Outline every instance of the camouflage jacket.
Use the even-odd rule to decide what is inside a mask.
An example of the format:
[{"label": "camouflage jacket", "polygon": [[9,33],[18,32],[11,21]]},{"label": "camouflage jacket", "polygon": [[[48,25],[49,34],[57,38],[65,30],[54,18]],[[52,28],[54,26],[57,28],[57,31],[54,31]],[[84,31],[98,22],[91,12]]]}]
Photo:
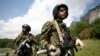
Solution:
[{"label": "camouflage jacket", "polygon": [[[56,45],[59,44],[60,41],[59,40],[58,34],[54,23],[50,21],[49,21],[45,23],[42,28],[41,35],[41,40],[43,41],[40,41],[44,43],[41,45],[46,44],[52,44]],[[67,35],[66,36],[70,41],[71,38],[69,34],[69,31],[65,24],[62,22],[63,23],[58,23],[61,31],[65,30],[64,31],[63,34],[66,33]]]},{"label": "camouflage jacket", "polygon": [[15,42],[15,48],[16,50],[19,46],[21,42],[22,43],[27,37],[29,35],[28,39],[31,40],[27,43],[32,47],[33,44],[37,45],[36,44],[38,43],[34,36],[34,34],[33,36],[30,32],[28,35],[23,35],[25,34],[21,33],[16,37]]}]

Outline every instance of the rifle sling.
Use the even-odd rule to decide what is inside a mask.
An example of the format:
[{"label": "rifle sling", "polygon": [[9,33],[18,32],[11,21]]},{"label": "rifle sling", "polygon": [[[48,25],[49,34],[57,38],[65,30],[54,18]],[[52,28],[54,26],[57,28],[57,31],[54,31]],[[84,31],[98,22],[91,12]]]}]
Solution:
[{"label": "rifle sling", "polygon": [[54,25],[55,23],[56,28],[59,38],[60,42],[64,42],[63,38],[62,33],[59,26],[57,21],[55,20],[53,20]]}]

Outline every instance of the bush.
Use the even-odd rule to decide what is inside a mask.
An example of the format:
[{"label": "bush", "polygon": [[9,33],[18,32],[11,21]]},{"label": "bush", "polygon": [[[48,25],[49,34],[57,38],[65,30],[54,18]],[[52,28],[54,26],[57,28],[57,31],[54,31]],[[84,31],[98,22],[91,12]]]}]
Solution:
[{"label": "bush", "polygon": [[100,24],[99,24],[94,27],[93,28],[92,33],[92,37],[96,37],[94,38],[100,39]]},{"label": "bush", "polygon": [[71,29],[70,27],[71,35],[72,36],[74,37],[77,36],[82,32],[80,31],[84,31],[82,30],[88,27],[89,27],[89,23],[77,22]]},{"label": "bush", "polygon": [[14,40],[13,39],[9,39],[5,38],[6,39],[0,39],[0,48],[13,48]]},{"label": "bush", "polygon": [[100,18],[98,18],[93,22],[91,23],[91,27],[93,27],[92,34],[91,32],[92,36],[93,37],[94,37],[98,39],[100,39]]},{"label": "bush", "polygon": [[86,28],[82,31],[81,32],[79,35],[79,38],[82,39],[88,39],[93,38],[91,36],[92,28],[90,27],[88,28]]}]

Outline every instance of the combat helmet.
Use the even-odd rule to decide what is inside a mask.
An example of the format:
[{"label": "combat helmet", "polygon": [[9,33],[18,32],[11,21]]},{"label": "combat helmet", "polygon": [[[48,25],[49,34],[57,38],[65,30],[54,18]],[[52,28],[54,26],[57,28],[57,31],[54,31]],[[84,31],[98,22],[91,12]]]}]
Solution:
[{"label": "combat helmet", "polygon": [[66,17],[65,18],[68,16],[68,6],[64,4],[58,4],[58,6],[57,4],[53,10],[53,15],[54,19],[57,19],[58,16],[57,15],[60,8],[63,7],[66,9],[67,13]]},{"label": "combat helmet", "polygon": [[23,28],[27,30],[28,32],[31,31],[31,27],[27,24],[23,24],[22,27]]}]

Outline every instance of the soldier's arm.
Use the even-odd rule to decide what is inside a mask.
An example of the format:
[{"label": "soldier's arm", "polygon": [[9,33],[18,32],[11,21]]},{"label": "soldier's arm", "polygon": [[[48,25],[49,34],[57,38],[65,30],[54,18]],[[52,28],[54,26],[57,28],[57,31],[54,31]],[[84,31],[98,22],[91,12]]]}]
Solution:
[{"label": "soldier's arm", "polygon": [[40,40],[45,39],[49,36],[47,35],[50,35],[50,32],[52,28],[52,23],[50,21],[46,22],[43,26],[41,31],[41,35]]}]

